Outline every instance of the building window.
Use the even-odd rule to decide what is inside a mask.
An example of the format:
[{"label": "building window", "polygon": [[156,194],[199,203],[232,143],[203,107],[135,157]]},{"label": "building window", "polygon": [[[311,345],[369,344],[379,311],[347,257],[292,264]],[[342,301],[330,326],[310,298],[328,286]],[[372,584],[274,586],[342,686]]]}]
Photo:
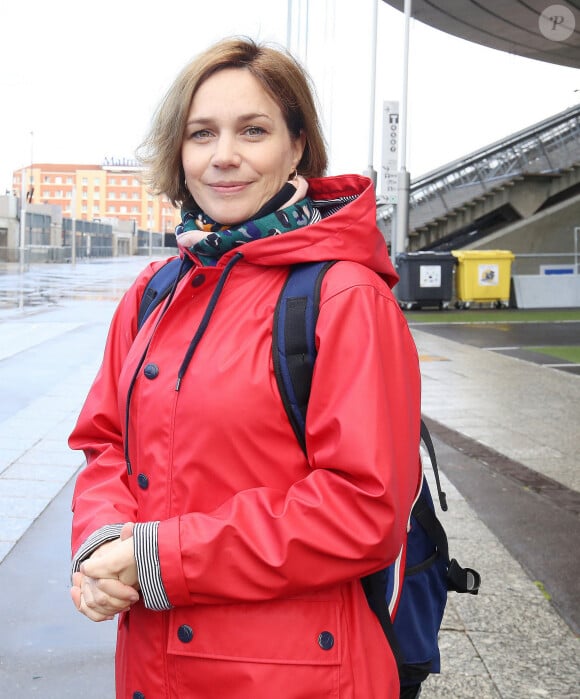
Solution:
[{"label": "building window", "polygon": [[55,179],[55,184],[62,184],[62,177],[60,176],[56,176]]}]

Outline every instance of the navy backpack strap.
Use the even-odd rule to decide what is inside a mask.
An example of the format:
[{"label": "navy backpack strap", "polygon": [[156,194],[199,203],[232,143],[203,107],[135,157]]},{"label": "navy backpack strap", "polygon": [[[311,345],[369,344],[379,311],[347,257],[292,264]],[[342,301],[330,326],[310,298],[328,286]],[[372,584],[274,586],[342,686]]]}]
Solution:
[{"label": "navy backpack strap", "polygon": [[450,560],[448,543],[448,539],[445,530],[422,491],[413,508],[412,515],[419,523],[435,546],[439,554],[447,564],[447,588],[452,591],[463,593],[478,594],[481,581],[479,573],[471,568],[464,568],[454,559]]},{"label": "navy backpack strap", "polygon": [[316,355],[315,338],[315,328],[318,315],[321,283],[326,271],[335,261],[324,261],[294,265],[291,269],[278,300],[274,316],[273,339],[273,357],[274,369],[279,390],[288,417],[301,448],[306,452],[305,439],[305,429],[306,413],[311,386],[314,363]]},{"label": "navy backpack strap", "polygon": [[142,296],[139,308],[137,325],[139,330],[145,321],[156,307],[166,298],[171,291],[177,280],[182,277],[193,264],[188,257],[183,258],[175,257],[170,260],[158,269],[150,279],[146,287]]},{"label": "navy backpack strap", "polygon": [[446,493],[442,490],[439,475],[439,470],[435,450],[429,430],[425,422],[421,418],[420,427],[420,436],[427,449],[432,466],[436,484],[440,505],[443,511],[447,511],[448,507],[446,499]]}]

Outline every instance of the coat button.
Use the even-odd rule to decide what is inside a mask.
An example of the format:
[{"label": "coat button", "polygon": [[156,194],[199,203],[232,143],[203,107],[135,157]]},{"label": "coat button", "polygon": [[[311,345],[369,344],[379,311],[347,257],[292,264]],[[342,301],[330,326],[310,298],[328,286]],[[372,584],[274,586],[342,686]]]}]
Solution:
[{"label": "coat button", "polygon": [[324,631],[319,634],[318,641],[320,648],[326,651],[331,650],[334,645],[334,638],[333,634],[327,631]]},{"label": "coat button", "polygon": [[137,691],[132,694],[132,699],[146,699],[144,694],[142,692],[138,691]]},{"label": "coat button", "polygon": [[153,363],[148,363],[144,369],[144,373],[145,377],[151,380],[155,379],[159,373],[159,367]]},{"label": "coat button", "polygon": [[192,640],[194,635],[193,630],[189,625],[181,625],[178,630],[177,634],[180,641],[184,643],[188,643]]},{"label": "coat button", "polygon": [[148,478],[145,474],[141,473],[139,475],[138,473],[137,481],[138,485],[141,489],[146,490],[149,486],[149,482]]},{"label": "coat button", "polygon": [[198,274],[193,277],[193,278],[191,283],[194,288],[200,287],[205,281],[206,278],[204,274]]}]

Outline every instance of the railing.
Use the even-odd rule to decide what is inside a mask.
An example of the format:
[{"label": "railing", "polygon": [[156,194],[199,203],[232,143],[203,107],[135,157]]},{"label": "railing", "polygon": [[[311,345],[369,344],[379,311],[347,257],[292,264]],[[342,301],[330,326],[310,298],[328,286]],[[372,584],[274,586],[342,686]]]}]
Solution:
[{"label": "railing", "polygon": [[[412,181],[410,189],[409,210],[428,206],[433,218],[445,214],[460,202],[465,202],[477,196],[486,194],[501,184],[531,174],[551,174],[567,168],[580,161],[580,104],[560,113],[460,159],[451,162]],[[394,210],[392,206],[380,205],[380,199],[378,217],[386,222],[390,219]],[[465,196],[460,195],[462,189]]]}]

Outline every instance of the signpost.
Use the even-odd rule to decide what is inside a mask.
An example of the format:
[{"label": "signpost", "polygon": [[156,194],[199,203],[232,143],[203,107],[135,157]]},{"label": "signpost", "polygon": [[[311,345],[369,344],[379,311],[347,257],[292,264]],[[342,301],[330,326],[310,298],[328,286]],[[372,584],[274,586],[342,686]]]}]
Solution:
[{"label": "signpost", "polygon": [[383,116],[382,120],[383,128],[382,161],[382,176],[381,178],[382,186],[381,190],[387,204],[396,205],[398,202],[398,164],[399,142],[399,105],[398,101],[385,101],[383,104]]}]

